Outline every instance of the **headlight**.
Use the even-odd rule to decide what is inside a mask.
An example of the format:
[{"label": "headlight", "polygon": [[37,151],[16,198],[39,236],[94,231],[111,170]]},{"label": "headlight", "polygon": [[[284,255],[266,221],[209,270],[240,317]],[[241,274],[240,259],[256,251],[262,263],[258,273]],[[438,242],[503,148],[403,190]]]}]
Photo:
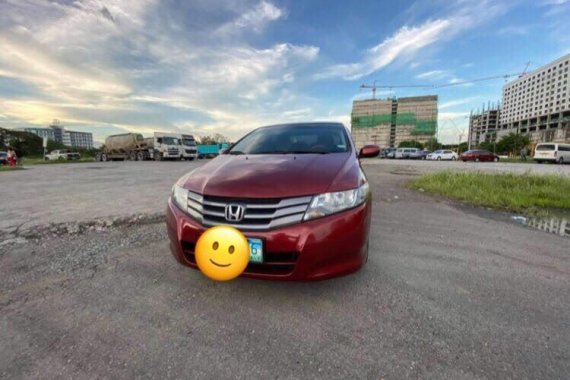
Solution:
[{"label": "headlight", "polygon": [[172,189],[172,193],[171,197],[173,202],[182,210],[186,212],[188,212],[188,197],[189,191],[185,189],[177,184],[175,184]]},{"label": "headlight", "polygon": [[369,194],[369,185],[363,173],[361,171],[361,177],[360,186],[355,189],[345,191],[325,193],[314,196],[304,216],[304,220],[309,220],[333,214],[355,207],[365,202]]},{"label": "headlight", "polygon": [[[183,187],[188,179],[196,169],[194,169],[179,179],[173,187],[171,197],[172,201],[182,210],[187,213],[193,216],[197,219],[201,219],[201,209],[202,197],[198,194],[193,193],[189,191]],[[191,201],[191,207],[188,206]]]}]

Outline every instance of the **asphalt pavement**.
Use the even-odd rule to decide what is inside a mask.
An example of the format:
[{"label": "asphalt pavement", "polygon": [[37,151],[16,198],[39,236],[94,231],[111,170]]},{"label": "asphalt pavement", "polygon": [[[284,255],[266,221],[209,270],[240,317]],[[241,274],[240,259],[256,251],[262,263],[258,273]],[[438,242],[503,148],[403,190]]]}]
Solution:
[{"label": "asphalt pavement", "polygon": [[[378,160],[364,164],[372,186],[374,203],[369,260],[364,269],[350,276],[314,283],[286,283],[239,279],[226,283],[215,283],[198,272],[179,266],[169,253],[164,223],[149,219],[144,223],[104,225],[78,234],[60,233],[9,242],[0,247],[0,378],[318,378],[563,379],[570,373],[570,262],[570,239],[528,228],[509,221],[508,216],[477,209],[405,189],[401,185],[435,163],[409,163]],[[114,163],[66,165],[0,174],[23,199],[34,196],[27,205],[12,194],[0,201],[2,212],[26,222],[20,230],[76,220],[160,213],[173,181],[197,163]],[[56,176],[64,175],[70,180],[54,195]],[[7,231],[14,225],[2,224]]]}]

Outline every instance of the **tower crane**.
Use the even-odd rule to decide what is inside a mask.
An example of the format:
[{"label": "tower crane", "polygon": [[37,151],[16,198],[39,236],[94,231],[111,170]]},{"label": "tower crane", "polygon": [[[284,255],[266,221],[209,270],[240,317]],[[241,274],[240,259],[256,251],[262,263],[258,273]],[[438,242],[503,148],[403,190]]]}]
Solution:
[{"label": "tower crane", "polygon": [[375,99],[376,91],[378,89],[389,89],[390,91],[394,88],[408,88],[431,89],[436,89],[456,86],[473,83],[479,82],[499,79],[503,79],[507,80],[509,78],[518,76],[519,77],[523,76],[530,65],[530,60],[525,69],[522,73],[515,73],[491,76],[487,77],[478,78],[451,83],[437,84],[422,84],[400,85],[376,85],[377,80],[373,80],[373,84],[361,84],[360,87],[362,89],[372,89],[373,95],[373,99]]}]

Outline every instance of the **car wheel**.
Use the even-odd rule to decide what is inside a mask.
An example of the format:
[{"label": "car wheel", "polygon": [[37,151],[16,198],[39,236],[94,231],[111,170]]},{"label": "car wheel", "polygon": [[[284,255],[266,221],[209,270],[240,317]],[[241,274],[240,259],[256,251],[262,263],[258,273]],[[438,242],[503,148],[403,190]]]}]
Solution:
[{"label": "car wheel", "polygon": [[480,159],[479,158],[475,158],[475,162],[480,162]]},{"label": "car wheel", "polygon": [[494,162],[498,162],[499,160],[498,156],[497,158],[496,156],[493,160]]},{"label": "car wheel", "polygon": [[538,160],[536,161],[538,164],[542,164],[544,162],[542,160]]},{"label": "car wheel", "polygon": [[456,161],[456,157],[452,157],[452,161]]},{"label": "car wheel", "polygon": [[189,160],[192,161],[194,160],[194,157],[190,157]]},{"label": "car wheel", "polygon": [[163,160],[162,153],[159,152],[155,154],[154,157],[155,161],[161,161]]},{"label": "car wheel", "polygon": [[560,157],[558,161],[559,164],[562,165],[564,164],[564,158],[562,157]]},{"label": "car wheel", "polygon": [[441,161],[441,156],[438,156],[437,159],[439,161]]},{"label": "car wheel", "polygon": [[103,153],[101,156],[101,161],[106,162],[108,161],[108,157],[107,154]]}]

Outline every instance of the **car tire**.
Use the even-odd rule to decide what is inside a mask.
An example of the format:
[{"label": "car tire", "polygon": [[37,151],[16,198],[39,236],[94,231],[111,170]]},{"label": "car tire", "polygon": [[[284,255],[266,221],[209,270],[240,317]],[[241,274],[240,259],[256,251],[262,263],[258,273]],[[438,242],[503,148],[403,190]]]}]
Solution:
[{"label": "car tire", "polygon": [[441,161],[441,156],[438,156],[437,159],[437,161]]},{"label": "car tire", "polygon": [[156,161],[161,161],[163,160],[162,153],[158,152],[158,153],[154,155],[155,162]]},{"label": "car tire", "polygon": [[562,157],[560,157],[558,161],[559,164],[562,165],[564,164],[564,158]]},{"label": "car tire", "polygon": [[452,157],[452,161],[456,161],[456,157]]},{"label": "car tire", "polygon": [[108,157],[107,154],[103,153],[101,156],[101,161],[106,162],[108,161]]},{"label": "car tire", "polygon": [[475,162],[480,162],[480,159],[479,158],[475,158]]},{"label": "car tire", "polygon": [[499,162],[499,158],[497,157],[496,157],[492,160],[495,162]]},{"label": "car tire", "polygon": [[193,161],[194,159],[194,157],[189,157],[189,161]]},{"label": "car tire", "polygon": [[535,161],[539,164],[542,164],[544,162],[541,160],[537,160]]}]

